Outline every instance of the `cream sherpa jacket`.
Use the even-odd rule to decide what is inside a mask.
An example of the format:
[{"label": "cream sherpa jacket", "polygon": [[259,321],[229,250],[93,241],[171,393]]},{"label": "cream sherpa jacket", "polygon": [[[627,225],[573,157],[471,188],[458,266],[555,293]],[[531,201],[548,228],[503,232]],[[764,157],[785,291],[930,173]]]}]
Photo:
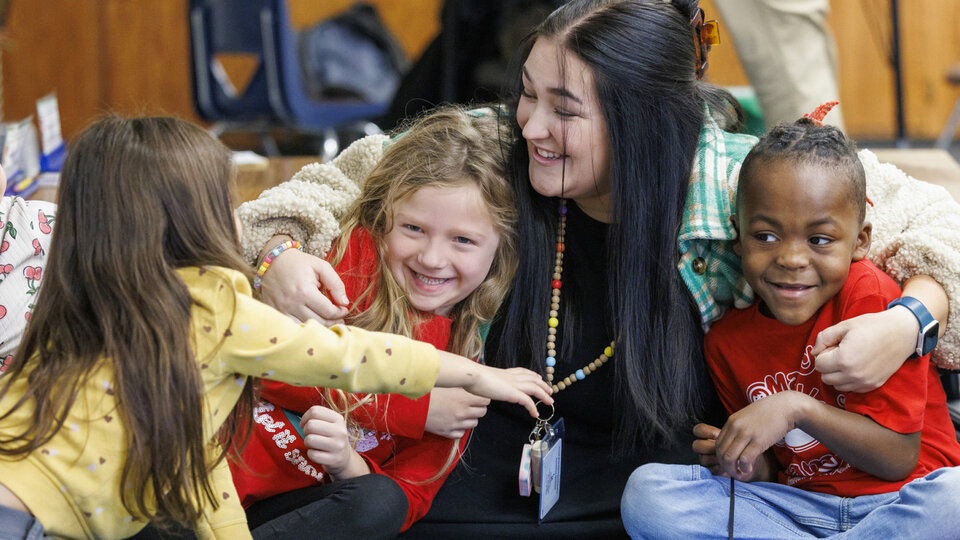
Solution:
[{"label": "cream sherpa jacket", "polygon": [[[934,361],[943,368],[960,370],[960,228],[960,206],[944,188],[914,179],[891,164],[880,163],[870,150],[862,150],[859,155],[867,177],[867,195],[874,204],[867,207],[867,218],[873,225],[872,243],[869,258],[899,283],[914,275],[929,274],[942,285],[950,300],[949,325],[933,355]],[[339,234],[338,222],[358,195],[363,181],[379,160],[389,139],[383,135],[371,135],[355,142],[329,163],[307,165],[290,180],[266,191],[258,199],[242,204],[237,211],[244,227],[243,252],[249,263],[255,265],[260,251],[273,235],[286,234],[303,243],[306,251],[322,257]]]}]

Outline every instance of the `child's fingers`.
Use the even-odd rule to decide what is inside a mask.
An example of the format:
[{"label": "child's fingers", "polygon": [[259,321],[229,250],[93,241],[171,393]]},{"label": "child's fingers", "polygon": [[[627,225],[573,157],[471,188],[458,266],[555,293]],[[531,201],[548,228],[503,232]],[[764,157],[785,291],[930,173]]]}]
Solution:
[{"label": "child's fingers", "polygon": [[326,290],[329,297],[334,303],[341,307],[345,307],[349,306],[349,299],[347,296],[343,282],[332,266],[326,261],[318,259],[314,261],[313,266],[322,289]]},{"label": "child's fingers", "polygon": [[529,395],[541,401],[546,404],[553,404],[553,399],[550,395],[552,392],[552,388],[539,374],[524,368],[511,368],[507,370],[515,379],[518,383],[523,385],[523,391]]},{"label": "child's fingers", "polygon": [[692,448],[695,453],[701,456],[701,464],[703,464],[703,456],[711,456],[714,462],[716,458],[717,443],[715,439],[695,439],[692,444]]},{"label": "child's fingers", "polygon": [[517,399],[512,402],[522,405],[534,419],[539,417],[539,413],[535,404],[533,400],[530,396],[522,391],[516,395]]},{"label": "child's fingers", "polygon": [[325,326],[330,326],[342,322],[348,311],[347,308],[335,305],[328,297],[317,291],[316,294],[306,295],[302,298],[304,303],[302,310],[305,316],[300,320],[316,319]]},{"label": "child's fingers", "polygon": [[755,472],[754,470],[758,457],[766,450],[761,448],[752,440],[744,449],[738,461],[738,468],[741,473],[740,480],[749,481],[753,477]]},{"label": "child's fingers", "polygon": [[703,423],[699,423],[694,426],[693,431],[694,436],[700,439],[709,439],[716,440],[719,435],[721,430],[717,427]]},{"label": "child's fingers", "polygon": [[301,417],[301,427],[305,427],[312,420],[327,422],[333,422],[342,421],[343,419],[342,415],[331,409],[323,406],[316,405],[309,408]]},{"label": "child's fingers", "polygon": [[733,434],[729,433],[729,430],[721,430],[721,433],[717,440],[717,456],[720,468],[723,472],[730,476],[737,478],[741,477],[741,469],[739,461],[743,452],[749,441],[739,433]]}]

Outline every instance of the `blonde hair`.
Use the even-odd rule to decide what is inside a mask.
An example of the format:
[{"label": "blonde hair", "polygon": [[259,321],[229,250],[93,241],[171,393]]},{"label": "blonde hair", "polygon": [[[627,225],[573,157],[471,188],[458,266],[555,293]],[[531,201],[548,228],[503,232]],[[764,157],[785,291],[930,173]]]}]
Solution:
[{"label": "blonde hair", "polygon": [[384,238],[391,228],[393,211],[396,204],[424,187],[453,187],[474,184],[478,189],[499,237],[499,244],[487,277],[470,295],[454,307],[451,314],[453,322],[448,350],[467,357],[477,357],[482,350],[481,325],[490,322],[508,292],[517,264],[515,224],[517,217],[512,188],[506,178],[505,163],[506,142],[500,128],[501,117],[491,108],[468,110],[455,105],[434,111],[403,126],[375,168],[364,182],[361,194],[345,218],[333,263],[340,262],[354,228],[364,227],[376,241],[379,256],[375,276],[371,276],[371,287],[356,300],[355,305],[367,305],[360,300],[369,299],[369,309],[348,316],[349,322],[357,326],[404,335],[410,337],[419,317],[410,305],[402,288],[384,263]]},{"label": "blonde hair", "polygon": [[[482,283],[462,301],[455,305],[450,315],[453,321],[447,350],[471,358],[479,357],[483,347],[482,326],[491,322],[509,290],[517,265],[517,213],[512,189],[506,177],[506,153],[509,142],[498,108],[466,109],[459,106],[447,106],[433,111],[406,123],[398,129],[378,164],[366,179],[359,197],[346,215],[332,262],[335,266],[343,257],[351,235],[358,226],[366,229],[374,239],[378,252],[377,266],[366,290],[353,300],[355,307],[369,305],[367,309],[348,313],[347,322],[355,326],[413,337],[417,324],[429,315],[417,313],[410,304],[403,289],[385,263],[384,238],[393,225],[392,218],[395,205],[425,187],[457,187],[471,184],[477,187],[500,239],[488,274]],[[326,390],[327,403],[346,414],[370,401],[366,398],[358,400],[334,390]],[[439,478],[457,457],[457,442],[454,441],[450,457],[432,478],[419,482],[427,483]]]}]

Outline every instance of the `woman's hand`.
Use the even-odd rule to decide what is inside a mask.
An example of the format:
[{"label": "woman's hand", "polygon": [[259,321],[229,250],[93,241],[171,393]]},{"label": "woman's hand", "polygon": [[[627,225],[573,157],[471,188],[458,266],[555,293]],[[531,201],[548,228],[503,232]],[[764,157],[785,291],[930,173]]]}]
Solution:
[{"label": "woman's hand", "polygon": [[261,279],[261,299],[270,306],[301,321],[315,319],[327,326],[342,322],[348,311],[349,301],[346,295],[343,283],[331,265],[322,259],[295,249],[289,249],[277,255]]},{"label": "woman's hand", "polygon": [[832,386],[841,392],[867,392],[880,387],[900,368],[903,363],[915,350],[919,326],[916,318],[905,308],[895,308],[886,311],[861,315],[841,322],[820,332],[811,353],[815,356],[815,367],[820,372],[823,382]]},{"label": "woman's hand", "polygon": [[438,351],[440,358],[440,367],[435,386],[442,387],[454,387],[459,386],[473,394],[491,399],[519,404],[525,407],[533,418],[538,418],[538,414],[534,399],[539,400],[546,404],[552,404],[553,400],[550,396],[552,389],[538,374],[523,368],[500,369],[482,365],[461,356],[443,351]]},{"label": "woman's hand", "polygon": [[431,395],[425,427],[425,431],[447,438],[456,439],[463,437],[466,431],[475,427],[478,423],[479,419],[485,415],[490,399],[472,394],[460,388],[436,388],[431,391]]},{"label": "woman's hand", "polygon": [[[907,308],[898,306],[882,312],[862,315],[841,322],[821,332],[818,336],[812,353],[816,358],[816,369],[821,372],[823,382],[842,392],[867,392],[880,387],[915,351],[920,328],[917,319]],[[942,286],[930,276],[916,275],[904,282],[902,295],[916,297],[940,323],[939,336],[945,332],[949,313],[949,300]]]},{"label": "woman's hand", "polygon": [[321,406],[313,406],[301,417],[301,424],[304,434],[304,442],[307,449],[307,457],[312,461],[324,467],[325,471],[335,479],[347,479],[371,473],[367,463],[353,448],[350,439],[350,435],[343,416],[329,408]]}]

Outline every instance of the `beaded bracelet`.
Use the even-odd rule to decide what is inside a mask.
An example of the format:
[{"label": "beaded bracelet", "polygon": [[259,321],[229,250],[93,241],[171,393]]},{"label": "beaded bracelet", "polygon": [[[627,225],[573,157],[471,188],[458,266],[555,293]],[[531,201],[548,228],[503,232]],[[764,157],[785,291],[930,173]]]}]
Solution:
[{"label": "beaded bracelet", "polygon": [[255,275],[253,282],[253,286],[254,290],[259,290],[261,287],[262,278],[265,273],[275,258],[280,254],[288,249],[295,248],[302,251],[302,246],[297,240],[288,240],[275,247],[269,254],[265,256]]}]

